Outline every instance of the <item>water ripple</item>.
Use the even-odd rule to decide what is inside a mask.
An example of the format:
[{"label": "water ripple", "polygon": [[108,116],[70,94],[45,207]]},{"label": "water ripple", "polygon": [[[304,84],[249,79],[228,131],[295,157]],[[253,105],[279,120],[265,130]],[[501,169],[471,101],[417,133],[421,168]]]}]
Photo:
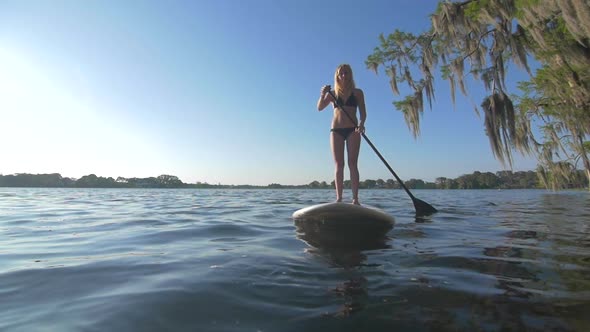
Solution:
[{"label": "water ripple", "polygon": [[386,243],[372,250],[313,248],[297,233],[290,215],[301,207],[333,200],[332,190],[161,190],[0,188],[0,331],[52,330],[67,331],[107,330],[144,331],[176,330],[181,331],[361,331],[401,330],[406,331],[470,331],[474,330],[581,331],[590,330],[590,243],[590,195],[586,192],[551,193],[539,190],[490,191],[420,190],[416,195],[437,207],[441,211],[428,219],[415,219],[412,203],[403,191],[391,190],[360,191],[363,202],[380,208],[396,217],[395,227],[387,234]]}]

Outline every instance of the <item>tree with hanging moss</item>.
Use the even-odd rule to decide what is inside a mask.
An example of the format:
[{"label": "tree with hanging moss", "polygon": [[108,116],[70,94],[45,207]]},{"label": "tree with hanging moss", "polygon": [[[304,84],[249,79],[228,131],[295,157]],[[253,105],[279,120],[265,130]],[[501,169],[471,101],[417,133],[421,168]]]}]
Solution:
[{"label": "tree with hanging moss", "polygon": [[[571,183],[578,174],[577,169],[584,169],[585,175],[590,181],[589,139],[590,131],[590,0],[467,0],[462,2],[441,1],[432,16],[430,28],[420,35],[396,30],[387,36],[380,35],[380,44],[366,60],[367,67],[376,72],[382,67],[389,78],[393,94],[400,95],[398,84],[406,84],[411,92],[401,100],[394,102],[395,107],[403,112],[405,120],[414,137],[420,136],[420,121],[426,102],[431,109],[435,98],[434,83],[437,69],[442,78],[450,83],[451,97],[454,104],[457,86],[462,95],[469,96],[466,81],[470,77],[484,87],[487,95],[479,105],[472,103],[476,114],[484,114],[485,133],[488,137],[494,156],[503,164],[513,165],[512,152],[535,156],[539,163],[537,171],[539,177],[546,187],[557,189]],[[529,74],[529,81],[519,83],[517,91],[509,91],[505,82],[510,64],[516,64]],[[539,65],[533,73],[528,65],[532,58]]]}]

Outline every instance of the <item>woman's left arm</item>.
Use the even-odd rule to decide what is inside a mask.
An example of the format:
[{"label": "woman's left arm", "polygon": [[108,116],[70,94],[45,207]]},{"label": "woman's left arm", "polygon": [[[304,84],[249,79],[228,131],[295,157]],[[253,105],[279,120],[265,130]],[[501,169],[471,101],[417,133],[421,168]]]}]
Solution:
[{"label": "woman's left arm", "polygon": [[366,115],[366,110],[364,94],[362,90],[358,88],[357,93],[359,97],[358,100],[359,111],[360,117],[360,121],[358,126],[360,131],[364,132],[365,129],[364,126],[366,119],[367,113]]}]

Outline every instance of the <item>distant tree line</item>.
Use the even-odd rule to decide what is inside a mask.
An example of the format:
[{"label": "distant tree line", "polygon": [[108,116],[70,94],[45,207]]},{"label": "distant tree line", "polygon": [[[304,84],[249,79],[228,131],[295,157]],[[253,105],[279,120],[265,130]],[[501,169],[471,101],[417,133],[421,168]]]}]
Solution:
[{"label": "distant tree line", "polygon": [[112,177],[101,177],[94,174],[86,175],[78,179],[63,177],[58,173],[44,174],[37,174],[19,173],[11,175],[0,175],[0,187],[37,187],[68,188],[246,188],[258,188],[258,186],[248,185],[231,185],[211,184],[199,182],[192,184],[188,184],[181,181],[177,176],[169,175],[161,175],[157,177],[138,178],[136,177],[131,178],[117,177],[116,179]]},{"label": "distant tree line", "polygon": [[[411,179],[404,182],[405,186],[411,189],[533,189],[547,187],[535,171],[520,171],[516,172],[508,171],[500,171],[495,173],[489,172],[482,172],[476,171],[475,173],[462,175],[457,178],[438,177],[434,182],[429,182],[418,179]],[[381,179],[375,180],[368,179],[360,182],[359,187],[362,189],[401,189],[401,185],[396,181],[392,179],[385,180]],[[556,189],[564,189],[583,188],[588,187],[588,182],[583,171],[579,171],[576,177],[572,177],[572,181],[563,184],[562,188],[553,188]],[[307,185],[310,188],[334,188],[334,182],[329,183],[314,181]],[[350,181],[348,180],[344,181],[344,188],[350,188]]]},{"label": "distant tree line", "polygon": [[[110,177],[106,178],[92,174],[76,179],[64,177],[57,173],[47,174],[34,174],[21,173],[10,175],[0,175],[0,187],[53,187],[76,188],[225,188],[248,189],[252,188],[287,189],[334,189],[334,180],[330,183],[315,181],[305,185],[285,185],[273,183],[266,186],[244,185],[231,185],[211,184],[199,182],[192,184],[183,183],[178,177],[171,175],[161,175],[157,177],[139,178]],[[529,189],[542,188],[548,186],[536,172],[530,171],[500,171],[495,173],[477,171],[471,174],[462,175],[457,178],[438,177],[434,182],[427,182],[420,179],[411,179],[403,183],[410,189]],[[360,189],[401,189],[400,183],[392,179],[379,179],[375,180],[367,179],[359,183]],[[560,189],[575,188],[588,188],[588,180],[581,169],[576,176],[572,177],[571,181],[563,185]],[[350,180],[345,180],[344,184],[345,188],[350,188]]]}]

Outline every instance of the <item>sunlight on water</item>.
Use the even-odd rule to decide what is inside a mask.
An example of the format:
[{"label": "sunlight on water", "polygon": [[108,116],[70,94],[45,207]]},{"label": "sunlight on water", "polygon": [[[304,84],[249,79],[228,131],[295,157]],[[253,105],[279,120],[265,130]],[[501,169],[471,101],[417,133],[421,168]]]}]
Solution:
[{"label": "sunlight on water", "polygon": [[76,331],[81,330],[146,331],[395,331],[472,331],[476,330],[493,331],[590,331],[590,196],[589,192],[503,191],[415,191],[415,195],[441,211],[427,220],[414,219],[412,203],[403,191],[379,190],[361,191],[362,202],[382,209],[396,217],[396,225],[387,235],[387,240],[372,249],[313,247],[295,227],[290,215],[299,208],[333,200],[332,190],[153,190],[0,188],[0,331]]}]

